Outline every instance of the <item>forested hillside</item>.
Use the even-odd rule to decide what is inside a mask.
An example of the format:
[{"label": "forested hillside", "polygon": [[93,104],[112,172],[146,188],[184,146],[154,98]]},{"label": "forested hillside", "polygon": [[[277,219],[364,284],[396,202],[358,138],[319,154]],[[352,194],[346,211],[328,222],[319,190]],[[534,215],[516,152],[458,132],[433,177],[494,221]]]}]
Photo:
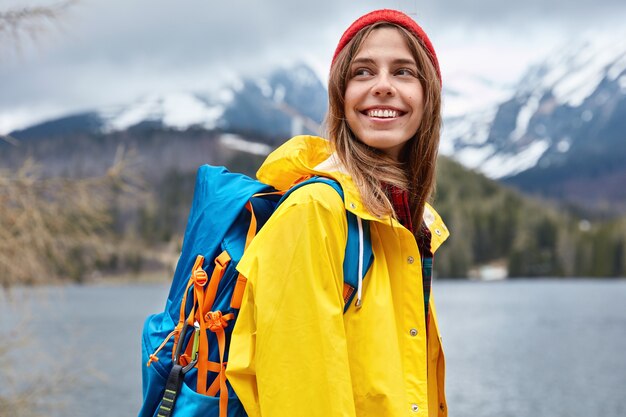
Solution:
[{"label": "forested hillside", "polygon": [[[438,277],[465,278],[469,275],[480,276],[480,267],[493,266],[508,272],[508,277],[572,277],[581,276],[615,277],[626,275],[626,219],[597,220],[581,218],[569,210],[521,194],[481,175],[468,170],[444,156],[439,161],[437,190],[432,203],[444,219],[451,232],[451,237],[436,255],[435,268]],[[163,242],[180,239],[191,200],[195,173],[172,170],[167,173],[155,188],[159,190],[150,203],[141,208],[135,225],[137,233],[146,242]],[[226,164],[231,170],[253,175],[264,158],[241,153],[232,157]]]},{"label": "forested hillside", "polygon": [[577,210],[554,206],[547,202],[525,196],[494,181],[467,170],[458,164],[446,158],[440,158],[438,172],[438,187],[434,202],[435,207],[444,218],[451,232],[451,238],[441,250],[435,264],[436,270],[441,277],[465,277],[470,269],[487,264],[507,266],[509,277],[565,276],[626,276],[626,218],[622,217],[602,221],[582,218],[574,214]]}]

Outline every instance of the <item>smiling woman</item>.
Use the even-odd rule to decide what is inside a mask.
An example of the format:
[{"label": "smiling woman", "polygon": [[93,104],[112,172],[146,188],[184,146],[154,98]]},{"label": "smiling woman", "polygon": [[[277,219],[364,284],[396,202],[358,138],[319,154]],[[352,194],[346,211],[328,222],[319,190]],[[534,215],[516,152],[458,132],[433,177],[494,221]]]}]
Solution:
[{"label": "smiling woman", "polygon": [[[382,11],[383,18],[377,13],[370,13],[355,22],[344,34],[335,53],[329,79],[329,112],[327,117],[328,135],[336,146],[338,155],[356,180],[365,205],[374,213],[380,215],[395,211],[382,184],[391,184],[408,193],[412,224],[421,224],[424,205],[432,192],[441,125],[441,74],[436,54],[428,37],[419,25],[407,16],[398,12]],[[388,119],[393,109],[396,117]]]},{"label": "smiling woman", "polygon": [[[432,45],[421,27],[405,14],[392,10],[377,10],[357,19],[344,33],[335,52],[329,76],[329,112],[327,118],[329,140],[305,135],[293,138],[269,156],[256,177],[282,191],[306,177],[323,176],[336,180],[343,190],[344,201],[327,185],[317,184],[299,188],[281,204],[249,246],[236,269],[248,280],[231,343],[226,376],[250,416],[448,416],[444,390],[444,364],[434,304],[430,295],[433,254],[449,235],[441,219],[427,202],[432,192],[441,120],[440,109],[441,80],[438,62]],[[346,292],[343,273],[344,262],[362,264],[346,256],[346,241],[349,237],[346,210],[356,216],[360,234],[369,233],[374,258],[364,279]],[[356,293],[355,303],[350,304],[350,293]]]}]

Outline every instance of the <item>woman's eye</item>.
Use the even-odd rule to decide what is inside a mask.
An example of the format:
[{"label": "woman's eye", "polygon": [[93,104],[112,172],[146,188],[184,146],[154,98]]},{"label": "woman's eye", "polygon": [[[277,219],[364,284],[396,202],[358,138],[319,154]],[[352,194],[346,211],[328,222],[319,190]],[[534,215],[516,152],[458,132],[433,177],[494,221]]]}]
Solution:
[{"label": "woman's eye", "polygon": [[372,74],[372,73],[369,69],[365,68],[358,68],[353,71],[353,76],[368,76]]},{"label": "woman's eye", "polygon": [[403,76],[411,76],[415,77],[416,76],[415,71],[412,70],[408,68],[402,68],[396,71],[397,76],[398,75]]}]

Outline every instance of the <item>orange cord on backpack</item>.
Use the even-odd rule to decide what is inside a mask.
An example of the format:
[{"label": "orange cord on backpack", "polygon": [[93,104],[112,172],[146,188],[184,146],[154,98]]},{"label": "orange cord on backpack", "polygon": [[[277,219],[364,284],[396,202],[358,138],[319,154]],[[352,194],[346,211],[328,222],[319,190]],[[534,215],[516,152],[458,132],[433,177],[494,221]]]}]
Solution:
[{"label": "orange cord on backpack", "polygon": [[[192,348],[191,343],[187,346],[185,353],[176,358],[175,354],[178,343],[183,343],[180,332],[189,324],[194,324],[198,330],[199,340],[197,344],[197,361],[194,365],[197,369],[197,392],[206,395],[215,396],[219,390],[220,404],[220,417],[227,417],[228,395],[228,388],[226,382],[226,363],[224,359],[226,348],[226,342],[225,329],[228,325],[228,321],[234,319],[234,313],[223,315],[221,311],[209,311],[205,314],[202,312],[211,308],[214,302],[220,282],[231,259],[230,255],[225,250],[215,260],[215,267],[209,279],[202,266],[204,262],[204,256],[198,255],[194,264],[181,305],[179,322],[176,327],[157,350],[150,358],[149,364],[158,360],[156,353],[162,348],[173,335],[175,339],[173,353],[173,359],[183,363],[186,365],[192,361]],[[215,333],[218,343],[220,358],[220,363],[208,361],[208,355],[209,351],[207,330]],[[187,297],[193,285],[193,304],[189,313],[185,318],[185,312],[187,308]],[[208,372],[218,373],[218,376],[207,390],[207,382]]]},{"label": "orange cord on backpack", "polygon": [[234,319],[234,314],[230,313],[231,314],[222,315],[221,311],[210,312],[206,316],[209,330],[215,333],[218,341],[220,360],[220,371],[218,377],[219,381],[220,401],[220,417],[226,417],[227,415],[226,411],[228,404],[228,391],[226,383],[226,376],[225,372],[226,368],[226,363],[224,362],[225,346],[225,334],[224,330],[228,325],[228,320]]},{"label": "orange cord on backpack", "polygon": [[175,335],[178,329],[174,329],[173,331],[168,334],[168,335],[155,351],[150,355],[147,364],[148,368],[150,366],[152,362],[155,362],[159,360],[158,356],[157,358],[157,353],[164,348],[164,347],[167,343],[171,337]]},{"label": "orange cord on backpack", "polygon": [[[215,267],[206,287],[206,289],[202,288],[203,293],[198,295],[198,304],[202,308],[196,312],[196,319],[199,323],[201,332],[200,333],[199,351],[198,354],[201,359],[197,362],[196,366],[198,370],[197,379],[197,385],[196,389],[198,393],[207,393],[207,376],[210,364],[208,360],[209,349],[208,342],[207,330],[211,330],[211,327],[219,326],[216,321],[216,316],[212,316],[210,312],[204,315],[204,311],[210,310],[214,302],[220,282],[228,265],[231,260],[230,255],[224,250],[215,260]],[[219,374],[223,373],[221,364],[224,360],[220,360]],[[235,316],[231,314],[229,318]],[[218,335],[218,345],[219,343],[219,333]],[[219,327],[221,328],[223,333],[223,327]]]}]

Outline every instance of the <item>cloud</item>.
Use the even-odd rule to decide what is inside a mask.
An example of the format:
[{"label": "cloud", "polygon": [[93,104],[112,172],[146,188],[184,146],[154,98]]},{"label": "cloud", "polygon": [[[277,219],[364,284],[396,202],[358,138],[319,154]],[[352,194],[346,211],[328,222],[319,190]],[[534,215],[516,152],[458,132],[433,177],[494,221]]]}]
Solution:
[{"label": "cloud", "polygon": [[[236,73],[262,74],[271,67],[301,59],[311,61],[322,77],[327,70],[331,55],[342,32],[356,17],[370,10],[382,7],[399,8],[415,17],[431,36],[444,60],[454,66],[463,65],[461,59],[453,57],[455,51],[488,49],[493,44],[494,60],[502,48],[517,48],[525,59],[546,49],[545,35],[551,42],[574,28],[606,25],[611,16],[625,17],[626,1],[605,0],[600,3],[589,0],[518,1],[494,0],[419,2],[415,0],[321,0],[302,2],[291,0],[268,0],[257,2],[246,0],[186,0],[181,2],[144,0],[81,0],[58,23],[46,28],[45,37],[39,36],[36,43],[24,38],[18,52],[5,43],[0,49],[0,77],[3,91],[0,95],[0,112],[5,127],[11,124],[8,114],[45,113],[62,112],[128,101],[143,94],[183,90],[208,90]],[[54,4],[54,0],[33,0],[31,4]],[[497,67],[506,68],[506,62],[499,61]]]}]

